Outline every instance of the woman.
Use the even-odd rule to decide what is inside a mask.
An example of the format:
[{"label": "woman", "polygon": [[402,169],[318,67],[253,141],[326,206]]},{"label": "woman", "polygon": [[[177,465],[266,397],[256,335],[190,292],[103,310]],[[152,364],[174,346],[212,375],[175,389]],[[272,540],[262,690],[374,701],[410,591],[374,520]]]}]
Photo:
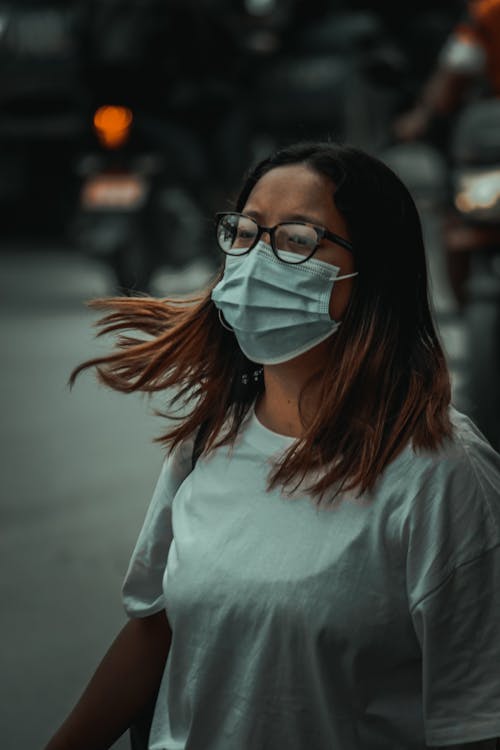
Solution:
[{"label": "woman", "polygon": [[385,165],[356,149],[324,142],[288,147],[260,163],[248,176],[233,211],[217,216],[217,240],[226,264],[203,296],[182,302],[147,298],[96,300],[94,308],[112,310],[101,322],[103,333],[138,329],[150,338],[120,337],[116,353],[82,364],[71,376],[92,365],[103,382],[120,391],[162,391],[175,385],[183,413],[162,439],[170,449],[124,581],[123,600],[129,619],[72,714],[48,745],[48,750],[109,747],[159,690],[150,738],[150,750],[282,750],[418,750],[431,746],[493,748],[500,733],[500,460],[469,419],[450,408],[450,377],[429,310],[424,250],[418,214],[407,190]]}]

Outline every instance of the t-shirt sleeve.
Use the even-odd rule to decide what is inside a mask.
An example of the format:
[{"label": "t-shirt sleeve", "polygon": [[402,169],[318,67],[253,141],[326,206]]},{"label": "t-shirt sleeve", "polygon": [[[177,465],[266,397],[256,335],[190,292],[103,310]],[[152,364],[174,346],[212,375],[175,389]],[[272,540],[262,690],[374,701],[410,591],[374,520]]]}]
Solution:
[{"label": "t-shirt sleeve", "polygon": [[129,617],[145,617],[156,613],[165,607],[163,596],[163,578],[170,546],[173,539],[172,514],[172,502],[180,486],[191,470],[192,441],[186,441],[173,452],[164,462],[141,530],[131,557],[122,587],[122,600],[125,611]]},{"label": "t-shirt sleeve", "polygon": [[422,678],[424,722],[426,743],[431,746],[466,743],[500,736],[500,456],[476,434],[470,431],[460,450],[443,457],[429,477],[424,492],[414,500],[414,514],[409,525],[407,555],[407,582],[410,613],[422,653]]}]

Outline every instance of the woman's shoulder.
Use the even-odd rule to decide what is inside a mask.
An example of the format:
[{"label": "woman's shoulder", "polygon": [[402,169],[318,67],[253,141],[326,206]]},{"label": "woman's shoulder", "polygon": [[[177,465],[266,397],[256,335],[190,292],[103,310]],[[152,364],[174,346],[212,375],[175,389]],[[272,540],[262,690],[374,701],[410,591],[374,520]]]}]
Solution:
[{"label": "woman's shoulder", "polygon": [[498,456],[499,455],[493,448],[481,431],[471,418],[464,413],[453,407],[450,407],[449,413],[453,431],[452,437],[449,442],[451,446],[455,446],[460,449],[472,450],[472,452],[485,448]]},{"label": "woman's shoulder", "polygon": [[453,540],[451,557],[466,561],[474,553],[500,544],[500,457],[470,418],[455,409],[450,409],[450,416],[453,429],[452,434],[437,450],[419,450],[408,446],[393,463],[384,479],[385,492],[392,496],[392,507],[396,510],[400,529],[405,528],[407,535],[426,539],[426,544],[440,546],[444,537]]},{"label": "woman's shoulder", "polygon": [[453,430],[451,437],[436,451],[420,451],[412,449],[407,452],[408,485],[412,491],[403,496],[400,506],[395,505],[394,527],[405,551],[405,561],[412,601],[417,601],[440,586],[453,572],[483,561],[485,565],[493,564],[491,554],[500,547],[500,457],[470,418],[452,408],[450,414]]},{"label": "woman's shoulder", "polygon": [[409,493],[419,491],[423,485],[439,478],[443,480],[452,476],[467,476],[473,473],[480,479],[483,474],[489,475],[493,481],[500,482],[500,457],[475,424],[468,416],[454,408],[450,408],[451,434],[434,450],[416,447],[412,444],[408,444],[388,467],[384,477],[393,483],[400,479],[408,489]]},{"label": "woman's shoulder", "polygon": [[156,487],[156,494],[164,494],[162,493],[174,494],[192,470],[194,443],[194,434],[177,445],[165,457],[162,464]]},{"label": "woman's shoulder", "polygon": [[421,465],[424,476],[440,476],[444,479],[448,477],[455,476],[463,478],[474,477],[478,486],[484,481],[492,481],[500,491],[500,455],[492,446],[471,418],[451,406],[449,414],[452,430],[451,435],[434,451],[411,449],[415,462]]}]

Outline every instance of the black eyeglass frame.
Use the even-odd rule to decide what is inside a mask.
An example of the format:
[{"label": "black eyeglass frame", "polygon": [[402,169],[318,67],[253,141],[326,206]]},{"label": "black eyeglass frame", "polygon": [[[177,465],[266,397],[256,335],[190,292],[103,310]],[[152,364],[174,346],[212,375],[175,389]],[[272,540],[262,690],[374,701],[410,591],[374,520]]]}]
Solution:
[{"label": "black eyeglass frame", "polygon": [[[217,212],[215,215],[215,233],[218,247],[224,255],[238,256],[242,256],[249,253],[258,243],[263,233],[268,232],[270,239],[271,249],[278,260],[291,265],[299,265],[310,259],[315,253],[323,239],[327,239],[352,253],[353,251],[353,245],[347,240],[321,226],[316,225],[312,223],[301,221],[293,221],[281,222],[271,227],[260,226],[254,218],[238,212]],[[280,258],[274,244],[274,236],[277,229],[281,226],[290,224],[295,225],[308,226],[315,230],[317,235],[317,243],[309,255],[305,256],[302,260],[291,263]],[[250,247],[241,252],[233,253],[224,250],[220,245],[218,239],[218,227],[224,216],[236,216],[248,219],[254,222],[258,230],[255,238]]]}]

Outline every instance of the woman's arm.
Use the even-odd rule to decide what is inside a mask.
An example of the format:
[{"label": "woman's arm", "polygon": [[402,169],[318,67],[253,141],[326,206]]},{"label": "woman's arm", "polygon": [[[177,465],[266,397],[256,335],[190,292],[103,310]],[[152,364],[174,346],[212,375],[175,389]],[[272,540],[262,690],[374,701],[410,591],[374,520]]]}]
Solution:
[{"label": "woman's arm", "polygon": [[135,718],[153,699],[158,689],[171,642],[171,632],[165,610],[148,617],[129,620],[120,632],[102,660],[74,709],[46,746],[44,750],[104,750],[110,747],[128,728]]}]

